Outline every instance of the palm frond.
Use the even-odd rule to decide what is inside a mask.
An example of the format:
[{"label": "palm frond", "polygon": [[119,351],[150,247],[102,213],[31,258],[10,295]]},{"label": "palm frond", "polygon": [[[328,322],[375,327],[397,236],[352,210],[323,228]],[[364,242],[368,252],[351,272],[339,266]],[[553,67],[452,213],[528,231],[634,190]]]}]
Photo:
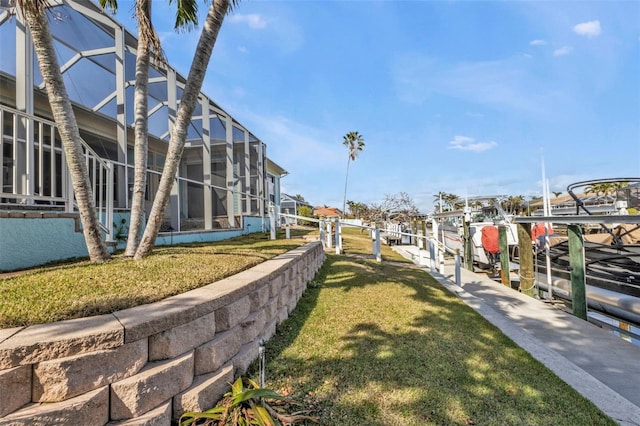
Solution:
[{"label": "palm frond", "polygon": [[118,9],[118,5],[117,0],[99,0],[99,4],[100,6],[103,10],[107,9],[111,11],[112,13],[116,13]]},{"label": "palm frond", "polygon": [[234,12],[236,7],[237,7],[240,2],[240,0],[231,0],[227,9],[227,15],[228,15]]},{"label": "palm frond", "polygon": [[177,4],[176,18],[174,28],[177,31],[190,31],[196,28],[198,24],[198,4],[197,0],[170,0],[170,4],[174,2]]}]

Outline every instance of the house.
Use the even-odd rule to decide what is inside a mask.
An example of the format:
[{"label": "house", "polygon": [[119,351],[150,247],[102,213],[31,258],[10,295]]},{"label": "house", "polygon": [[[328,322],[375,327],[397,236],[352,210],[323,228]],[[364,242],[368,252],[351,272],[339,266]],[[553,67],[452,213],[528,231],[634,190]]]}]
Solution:
[{"label": "house", "polygon": [[[0,130],[0,165],[0,270],[18,269],[67,258],[86,256],[87,252],[81,232],[68,171],[58,132],[53,119],[29,34],[10,2],[0,2]],[[105,239],[113,245],[120,244],[127,232],[133,184],[134,105],[133,97],[137,40],[134,35],[91,0],[58,2],[48,13],[58,59],[79,126],[98,213]],[[218,240],[246,233],[268,230],[268,212],[280,210],[280,179],[288,173],[267,155],[267,145],[206,94],[201,93],[187,136],[187,140],[157,245],[185,242]],[[169,65],[151,65],[149,88],[149,153],[147,165],[146,214],[150,210],[166,157],[170,129],[187,79]]]},{"label": "house", "polygon": [[[299,215],[299,208],[303,206],[308,207],[312,212],[313,208],[312,205],[306,201],[301,197],[297,196],[293,196],[283,193],[282,192],[280,203],[280,212],[284,214]],[[289,219],[288,223],[298,224],[298,219]]]},{"label": "house", "polygon": [[[624,202],[624,206],[637,209],[640,205],[640,183],[634,183],[611,193],[578,193],[576,196],[584,206],[593,214],[611,214],[617,212],[620,208],[620,202]],[[575,200],[569,194],[549,199],[552,215],[566,215],[585,214],[584,210],[577,209]],[[528,204],[533,216],[543,216],[543,200],[539,199]]]},{"label": "house", "polygon": [[313,211],[313,215],[317,216],[322,219],[334,219],[343,217],[343,213],[340,209],[333,207],[325,207],[317,206]]}]

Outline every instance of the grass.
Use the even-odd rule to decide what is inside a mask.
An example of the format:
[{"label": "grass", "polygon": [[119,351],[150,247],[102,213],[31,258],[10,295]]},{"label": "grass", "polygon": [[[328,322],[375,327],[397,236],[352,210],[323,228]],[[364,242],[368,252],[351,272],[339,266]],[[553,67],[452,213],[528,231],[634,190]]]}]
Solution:
[{"label": "grass", "polygon": [[[423,271],[394,263],[379,264],[370,259],[329,254],[325,264],[289,319],[279,327],[276,335],[267,344],[267,386],[300,402],[325,425],[610,425],[615,423],[546,368]],[[369,254],[370,245],[363,235],[355,232],[345,232],[345,252]],[[387,260],[393,256],[385,246],[383,255]]]},{"label": "grass", "polygon": [[[267,344],[267,386],[298,401],[325,425],[404,425],[615,425],[613,421],[428,275],[383,245],[384,264],[372,260],[369,235],[353,228],[343,228],[344,250],[348,256],[328,254],[327,260],[288,320],[279,326],[276,334]],[[108,312],[162,299],[217,280],[300,245],[300,239],[270,241],[264,233],[217,243],[157,248],[152,255],[141,262],[118,259],[105,264],[83,262],[40,268],[19,276],[0,280],[0,327],[34,324]]]},{"label": "grass", "polygon": [[[165,247],[157,247],[151,255],[139,262],[117,256],[110,262],[99,264],[81,261],[44,267],[31,270],[19,275],[0,279],[0,292],[2,299],[0,306],[0,328],[32,325],[107,313],[160,300],[211,283],[249,268],[263,261],[302,245],[305,241],[300,238],[285,239],[281,233],[276,241],[269,240],[269,235],[259,233],[219,242]],[[300,237],[312,231],[292,230],[292,237]]]}]

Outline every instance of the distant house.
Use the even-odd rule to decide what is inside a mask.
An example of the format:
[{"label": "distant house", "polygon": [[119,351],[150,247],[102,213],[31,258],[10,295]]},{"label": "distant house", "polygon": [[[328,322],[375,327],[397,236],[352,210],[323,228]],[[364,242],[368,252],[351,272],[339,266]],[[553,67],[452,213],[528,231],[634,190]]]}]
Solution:
[{"label": "distant house", "polygon": [[313,211],[314,215],[322,219],[332,219],[339,218],[343,217],[343,213],[340,209],[333,207],[316,207]]},{"label": "distant house", "polygon": [[[610,214],[617,211],[616,201],[624,201],[627,207],[640,207],[640,184],[636,183],[628,186],[615,193],[602,194],[586,193],[575,194],[581,202],[591,213]],[[551,207],[551,215],[573,215],[585,212],[577,210],[575,200],[569,195],[564,195],[549,200]],[[533,216],[539,216],[543,214],[543,200],[541,199],[528,203]]]},{"label": "distant house", "polygon": [[[310,204],[301,197],[293,196],[283,193],[281,193],[280,204],[280,213],[287,214],[298,215],[300,207],[304,206],[308,207],[312,210],[313,208],[311,204]],[[288,223],[298,223],[298,219],[290,219]]]}]

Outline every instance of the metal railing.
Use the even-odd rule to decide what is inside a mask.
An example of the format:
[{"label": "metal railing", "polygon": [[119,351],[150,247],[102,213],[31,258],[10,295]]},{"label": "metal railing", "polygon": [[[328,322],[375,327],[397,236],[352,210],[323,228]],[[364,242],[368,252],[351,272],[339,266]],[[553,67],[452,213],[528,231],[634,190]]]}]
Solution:
[{"label": "metal railing", "polygon": [[[28,206],[44,208],[57,208],[64,207],[65,211],[72,212],[77,210],[67,163],[55,122],[33,116],[0,104],[0,162],[2,169],[0,176],[0,200],[5,204]],[[105,232],[107,241],[113,241],[114,175],[113,164],[96,154],[83,139],[81,146],[91,183],[94,201],[101,229]]]}]

